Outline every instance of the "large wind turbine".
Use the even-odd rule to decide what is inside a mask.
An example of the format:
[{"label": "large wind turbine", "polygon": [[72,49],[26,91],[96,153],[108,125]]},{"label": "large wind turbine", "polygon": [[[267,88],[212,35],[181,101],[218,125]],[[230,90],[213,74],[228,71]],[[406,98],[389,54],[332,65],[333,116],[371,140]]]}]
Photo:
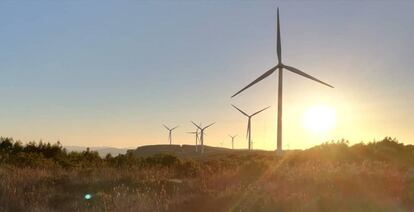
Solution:
[{"label": "large wind turbine", "polygon": [[231,136],[233,135],[229,135],[230,139],[231,137],[232,149],[234,149],[234,140],[236,136],[237,138],[237,135]]},{"label": "large wind turbine", "polygon": [[260,81],[267,77],[273,73],[277,70],[279,71],[278,82],[278,103],[277,126],[277,152],[282,154],[282,94],[283,84],[282,86],[283,78],[283,68],[289,71],[302,76],[320,83],[329,87],[333,88],[334,87],[318,79],[295,68],[284,64],[282,62],[281,38],[280,33],[279,10],[277,7],[277,61],[277,65],[267,71],[262,75],[252,82],[236,93],[231,97],[233,97]]},{"label": "large wind turbine", "polygon": [[202,126],[201,128],[201,124],[199,125],[198,125],[191,121],[200,131],[200,136],[199,140],[200,138],[201,150],[201,154],[205,153],[204,152],[204,130],[213,125],[214,124],[216,123],[213,123],[203,128]]},{"label": "large wind turbine", "polygon": [[200,129],[196,128],[196,131],[192,132],[186,132],[190,134],[195,134],[195,151],[198,152],[198,148],[199,142],[198,143],[199,135],[199,130]]},{"label": "large wind turbine", "polygon": [[173,127],[175,128],[170,128],[163,124],[163,125],[169,132],[169,143],[171,146],[172,142],[172,131],[178,127],[179,126]]},{"label": "large wind turbine", "polygon": [[248,139],[248,149],[251,150],[251,143],[252,145],[251,136],[251,118],[261,112],[269,108],[270,106],[256,112],[250,115],[249,115],[245,112],[240,109],[234,105],[231,105],[235,108],[240,112],[247,117],[248,117],[247,133],[246,136]]}]

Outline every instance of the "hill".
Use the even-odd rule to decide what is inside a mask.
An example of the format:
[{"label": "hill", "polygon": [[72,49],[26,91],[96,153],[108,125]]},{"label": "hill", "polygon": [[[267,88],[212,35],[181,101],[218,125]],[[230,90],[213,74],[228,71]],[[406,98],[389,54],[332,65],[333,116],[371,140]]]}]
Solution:
[{"label": "hill", "polygon": [[171,154],[184,159],[210,158],[213,157],[223,156],[227,154],[252,154],[260,152],[263,153],[274,153],[273,151],[255,150],[250,151],[243,149],[234,149],[236,150],[225,148],[208,146],[204,146],[204,154],[201,155],[200,152],[195,152],[195,145],[145,145],[147,146],[142,146],[132,151],[132,155],[140,157],[145,157],[152,156],[158,154]]}]

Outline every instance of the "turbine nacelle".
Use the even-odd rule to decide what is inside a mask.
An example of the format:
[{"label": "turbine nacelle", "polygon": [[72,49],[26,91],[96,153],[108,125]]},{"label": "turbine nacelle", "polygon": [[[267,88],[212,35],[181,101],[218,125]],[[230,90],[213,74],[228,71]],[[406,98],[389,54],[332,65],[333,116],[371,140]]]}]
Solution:
[{"label": "turbine nacelle", "polygon": [[167,130],[171,132],[172,131],[179,127],[178,125],[173,128],[170,128],[164,124],[163,125]]}]

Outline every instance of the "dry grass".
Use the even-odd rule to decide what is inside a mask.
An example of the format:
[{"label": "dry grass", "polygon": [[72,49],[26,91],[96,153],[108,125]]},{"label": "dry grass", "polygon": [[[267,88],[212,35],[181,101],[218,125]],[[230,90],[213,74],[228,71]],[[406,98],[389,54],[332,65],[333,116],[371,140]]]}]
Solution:
[{"label": "dry grass", "polygon": [[[58,146],[50,146],[46,145],[11,148],[10,143],[3,142],[0,167],[0,211],[171,211],[351,211],[414,211],[414,146],[401,144],[394,140],[387,138],[380,142],[350,146],[345,142],[325,144],[303,151],[286,152],[282,158],[271,152],[230,152],[184,161],[170,155],[162,155],[146,158],[138,158],[128,155],[102,159],[94,153],[89,152],[73,155],[61,151]],[[91,194],[92,198],[88,200],[84,199],[84,194]],[[17,149],[19,154],[12,153]]]},{"label": "dry grass", "polygon": [[[39,169],[2,166],[0,170],[0,211],[7,211],[193,211],[356,211],[408,211],[414,209],[410,198],[408,189],[412,189],[413,176],[409,176],[409,170],[399,169],[387,163],[379,162],[346,163],[318,162],[311,161],[293,166],[285,161],[272,158],[262,159],[252,158],[252,160],[232,167],[216,167],[218,163],[210,163],[194,177],[177,179],[177,170],[167,167],[141,168],[113,168],[107,167],[88,169]],[[94,196],[89,201],[83,198],[85,193],[90,193]]]}]

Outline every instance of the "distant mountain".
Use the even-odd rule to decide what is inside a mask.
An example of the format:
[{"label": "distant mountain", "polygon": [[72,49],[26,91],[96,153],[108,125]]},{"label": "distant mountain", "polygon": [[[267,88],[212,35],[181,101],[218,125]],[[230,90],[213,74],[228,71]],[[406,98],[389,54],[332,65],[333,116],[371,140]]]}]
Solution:
[{"label": "distant mountain", "polygon": [[[101,157],[105,157],[109,152],[112,156],[116,156],[119,154],[124,154],[126,153],[128,149],[127,148],[123,148],[105,147],[89,147],[90,149],[90,151],[97,151]],[[64,146],[65,149],[69,152],[79,152],[86,151],[87,147],[79,146]]]}]

